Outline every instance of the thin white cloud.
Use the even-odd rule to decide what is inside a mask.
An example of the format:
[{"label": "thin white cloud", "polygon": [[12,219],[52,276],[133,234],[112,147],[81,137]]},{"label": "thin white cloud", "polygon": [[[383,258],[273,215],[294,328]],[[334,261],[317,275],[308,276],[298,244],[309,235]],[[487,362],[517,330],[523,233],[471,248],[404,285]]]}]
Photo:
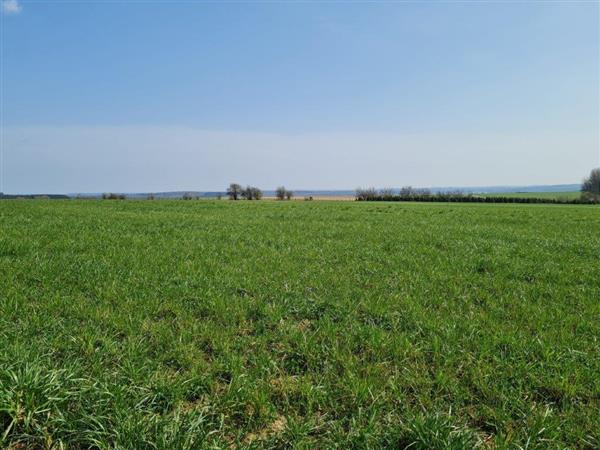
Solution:
[{"label": "thin white cloud", "polygon": [[2,3],[2,12],[6,14],[17,14],[21,12],[23,7],[19,4],[18,0],[3,0]]}]

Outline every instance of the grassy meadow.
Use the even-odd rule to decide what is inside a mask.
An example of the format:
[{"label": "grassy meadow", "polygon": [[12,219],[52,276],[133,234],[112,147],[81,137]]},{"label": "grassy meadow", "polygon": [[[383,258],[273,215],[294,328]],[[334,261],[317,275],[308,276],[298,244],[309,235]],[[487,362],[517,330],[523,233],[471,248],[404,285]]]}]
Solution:
[{"label": "grassy meadow", "polygon": [[339,449],[598,448],[600,444],[600,208],[595,206],[389,203],[382,202],[78,201],[0,201],[0,449],[158,449],[257,448]]}]

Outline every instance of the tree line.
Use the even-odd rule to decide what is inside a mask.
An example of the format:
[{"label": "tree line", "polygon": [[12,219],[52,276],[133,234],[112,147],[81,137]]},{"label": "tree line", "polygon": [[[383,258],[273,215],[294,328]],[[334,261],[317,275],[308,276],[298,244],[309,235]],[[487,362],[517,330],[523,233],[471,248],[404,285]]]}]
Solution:
[{"label": "tree line", "polygon": [[[263,197],[263,192],[259,188],[252,186],[247,186],[244,189],[239,183],[231,183],[227,189],[226,193],[230,200],[238,200],[242,199],[247,200],[261,200]],[[276,189],[276,198],[279,200],[291,200],[295,194],[292,191],[288,190],[283,186],[281,186]]]},{"label": "tree line", "polygon": [[583,181],[581,191],[582,199],[590,201],[597,203],[600,203],[600,167],[592,170],[589,176]]},{"label": "tree line", "polygon": [[567,198],[518,197],[510,196],[485,196],[457,191],[432,193],[429,189],[416,189],[410,186],[404,187],[396,193],[393,188],[386,188],[379,190],[372,188],[357,188],[355,194],[356,201],[407,201],[430,202],[452,202],[475,203],[530,203],[563,204],[596,204],[600,203],[600,167],[591,171],[590,176],[584,179],[582,184],[580,197],[571,199]]},{"label": "tree line", "polygon": [[[600,167],[592,170],[589,176],[583,180],[580,198],[563,198],[523,197],[507,196],[485,196],[457,191],[432,193],[429,189],[417,189],[410,186],[404,187],[397,191],[391,187],[378,190],[374,188],[358,188],[355,192],[355,200],[360,201],[405,201],[438,202],[494,203],[536,203],[559,204],[585,204],[600,203]],[[230,200],[260,200],[264,197],[262,190],[250,185],[243,187],[237,183],[231,183],[227,189],[226,194]],[[279,200],[290,200],[294,197],[294,193],[283,186],[279,186],[275,192],[275,197]],[[107,193],[102,195],[102,199],[111,199],[120,200],[125,199],[125,194]],[[183,194],[183,200],[190,200],[194,198],[191,193]],[[153,200],[155,195],[149,194],[148,199]],[[308,197],[304,200],[312,200],[312,197]],[[216,198],[221,199],[221,193]]]}]

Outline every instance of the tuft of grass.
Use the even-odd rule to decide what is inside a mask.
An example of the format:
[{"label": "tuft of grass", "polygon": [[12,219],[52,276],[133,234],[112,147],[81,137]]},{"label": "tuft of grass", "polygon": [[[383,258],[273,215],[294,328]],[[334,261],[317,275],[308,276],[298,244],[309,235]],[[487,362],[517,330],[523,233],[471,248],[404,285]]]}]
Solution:
[{"label": "tuft of grass", "polygon": [[452,450],[473,449],[481,446],[481,442],[476,433],[466,427],[455,426],[449,417],[440,415],[420,415],[415,417],[403,424],[397,448],[402,448],[418,450]]}]

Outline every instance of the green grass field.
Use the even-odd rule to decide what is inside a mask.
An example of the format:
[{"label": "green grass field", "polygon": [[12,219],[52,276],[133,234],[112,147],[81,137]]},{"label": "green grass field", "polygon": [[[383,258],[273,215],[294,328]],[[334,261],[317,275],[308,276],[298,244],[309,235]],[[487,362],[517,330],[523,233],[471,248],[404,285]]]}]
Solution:
[{"label": "green grass field", "polygon": [[386,203],[382,202],[54,201],[0,201],[0,449],[52,448],[147,449],[258,448],[422,449],[465,448],[597,448],[600,444],[600,207],[587,206]]}]

